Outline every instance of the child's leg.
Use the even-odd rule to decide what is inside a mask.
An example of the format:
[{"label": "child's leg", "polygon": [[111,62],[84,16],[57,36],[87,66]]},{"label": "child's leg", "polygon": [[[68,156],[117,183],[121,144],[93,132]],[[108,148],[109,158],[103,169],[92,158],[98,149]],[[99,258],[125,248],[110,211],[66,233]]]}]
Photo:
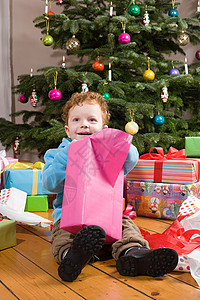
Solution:
[{"label": "child's leg", "polygon": [[132,247],[145,247],[149,248],[148,243],[142,236],[139,229],[135,223],[127,216],[124,216],[123,214],[122,225],[122,239],[113,243],[112,248],[112,254],[114,259],[117,260],[120,254],[125,250]]},{"label": "child's leg", "polygon": [[167,248],[149,249],[148,244],[141,235],[138,227],[134,224],[132,220],[125,216],[123,216],[123,221],[122,240],[118,241],[113,244],[113,256],[116,260],[116,266],[118,271],[121,275],[128,276],[146,275],[153,276],[161,276],[174,270],[178,262],[178,255],[175,250]]},{"label": "child's leg", "polygon": [[52,250],[54,257],[58,264],[60,264],[62,260],[62,255],[65,250],[70,248],[72,244],[74,237],[74,235],[62,229],[60,229],[60,221],[61,220],[57,221],[53,228],[51,233],[52,237]]},{"label": "child's leg", "polygon": [[78,232],[74,238],[71,246],[62,260],[60,265],[58,269],[58,273],[61,278],[65,281],[71,282],[75,280],[81,272],[82,270],[95,254],[100,251],[104,244],[106,236],[105,231],[101,227],[94,225],[90,225],[85,227],[79,232]]}]

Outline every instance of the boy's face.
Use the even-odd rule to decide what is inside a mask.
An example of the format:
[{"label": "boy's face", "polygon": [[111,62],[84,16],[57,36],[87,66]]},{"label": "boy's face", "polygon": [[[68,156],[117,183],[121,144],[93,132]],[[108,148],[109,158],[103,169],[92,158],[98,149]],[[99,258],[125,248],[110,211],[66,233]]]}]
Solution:
[{"label": "boy's face", "polygon": [[108,127],[103,125],[102,112],[100,107],[99,104],[95,103],[96,104],[90,104],[86,102],[84,102],[84,103],[80,105],[76,105],[75,107],[71,108],[69,112],[68,125],[65,126],[65,130],[68,136],[72,140],[80,140],[94,133],[101,131],[102,129]]}]

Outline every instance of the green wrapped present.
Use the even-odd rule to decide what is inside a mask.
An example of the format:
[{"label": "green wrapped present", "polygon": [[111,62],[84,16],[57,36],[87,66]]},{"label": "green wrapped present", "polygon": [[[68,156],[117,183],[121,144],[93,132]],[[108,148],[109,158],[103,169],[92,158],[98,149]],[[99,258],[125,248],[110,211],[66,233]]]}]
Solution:
[{"label": "green wrapped present", "polygon": [[200,157],[200,137],[185,137],[185,148],[187,157]]},{"label": "green wrapped present", "polygon": [[27,196],[26,200],[25,211],[33,212],[45,211],[45,213],[48,209],[48,195],[34,195],[32,196]]},{"label": "green wrapped present", "polygon": [[4,219],[0,219],[0,250],[2,250],[11,247],[15,246],[17,244],[16,241],[16,225],[15,221],[11,220]]}]

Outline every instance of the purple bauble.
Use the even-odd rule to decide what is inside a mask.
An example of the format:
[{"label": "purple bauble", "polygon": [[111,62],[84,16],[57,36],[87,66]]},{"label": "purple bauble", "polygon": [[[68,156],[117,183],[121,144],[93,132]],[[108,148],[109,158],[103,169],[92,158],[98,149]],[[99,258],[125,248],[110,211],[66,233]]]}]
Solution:
[{"label": "purple bauble", "polygon": [[123,33],[119,35],[118,40],[121,44],[128,44],[129,43],[131,39],[129,34],[127,33]]},{"label": "purple bauble", "polygon": [[179,75],[180,74],[178,69],[174,68],[172,68],[171,70],[170,68],[169,75]]},{"label": "purple bauble", "polygon": [[48,95],[51,100],[54,101],[60,100],[62,96],[61,92],[57,89],[53,89],[51,90],[50,90]]},{"label": "purple bauble", "polygon": [[197,50],[197,51],[195,55],[198,60],[200,60],[200,50]]},{"label": "purple bauble", "polygon": [[28,98],[24,96],[26,95],[22,94],[21,94],[18,99],[19,101],[19,102],[23,103],[27,103],[28,102]]}]

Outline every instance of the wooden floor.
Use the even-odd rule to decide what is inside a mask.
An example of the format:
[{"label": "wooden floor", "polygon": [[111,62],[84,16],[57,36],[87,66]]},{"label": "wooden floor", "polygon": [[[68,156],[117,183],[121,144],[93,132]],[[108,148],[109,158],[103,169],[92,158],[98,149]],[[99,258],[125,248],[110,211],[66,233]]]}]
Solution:
[{"label": "wooden floor", "polygon": [[[166,299],[171,300],[176,299],[180,299],[184,300],[189,299],[195,300],[200,299],[200,289],[190,273],[174,272],[163,277],[155,278],[144,276],[140,276],[132,278],[120,276],[115,267],[115,262],[112,258],[105,261],[100,261],[87,265],[79,276],[74,282],[70,283],[63,282],[57,274],[57,265],[51,253],[51,240],[49,227],[45,228],[34,226],[29,226],[17,224],[17,246],[4,250],[0,251],[0,299],[4,300],[16,299],[25,300],[40,299],[38,300],[53,299],[83,299],[100,300],[109,299],[113,300],[142,299]],[[162,232],[167,228],[171,221],[137,217],[134,222],[139,226],[153,233],[158,232]],[[51,211],[44,213],[38,213],[45,218],[51,218]]]}]

